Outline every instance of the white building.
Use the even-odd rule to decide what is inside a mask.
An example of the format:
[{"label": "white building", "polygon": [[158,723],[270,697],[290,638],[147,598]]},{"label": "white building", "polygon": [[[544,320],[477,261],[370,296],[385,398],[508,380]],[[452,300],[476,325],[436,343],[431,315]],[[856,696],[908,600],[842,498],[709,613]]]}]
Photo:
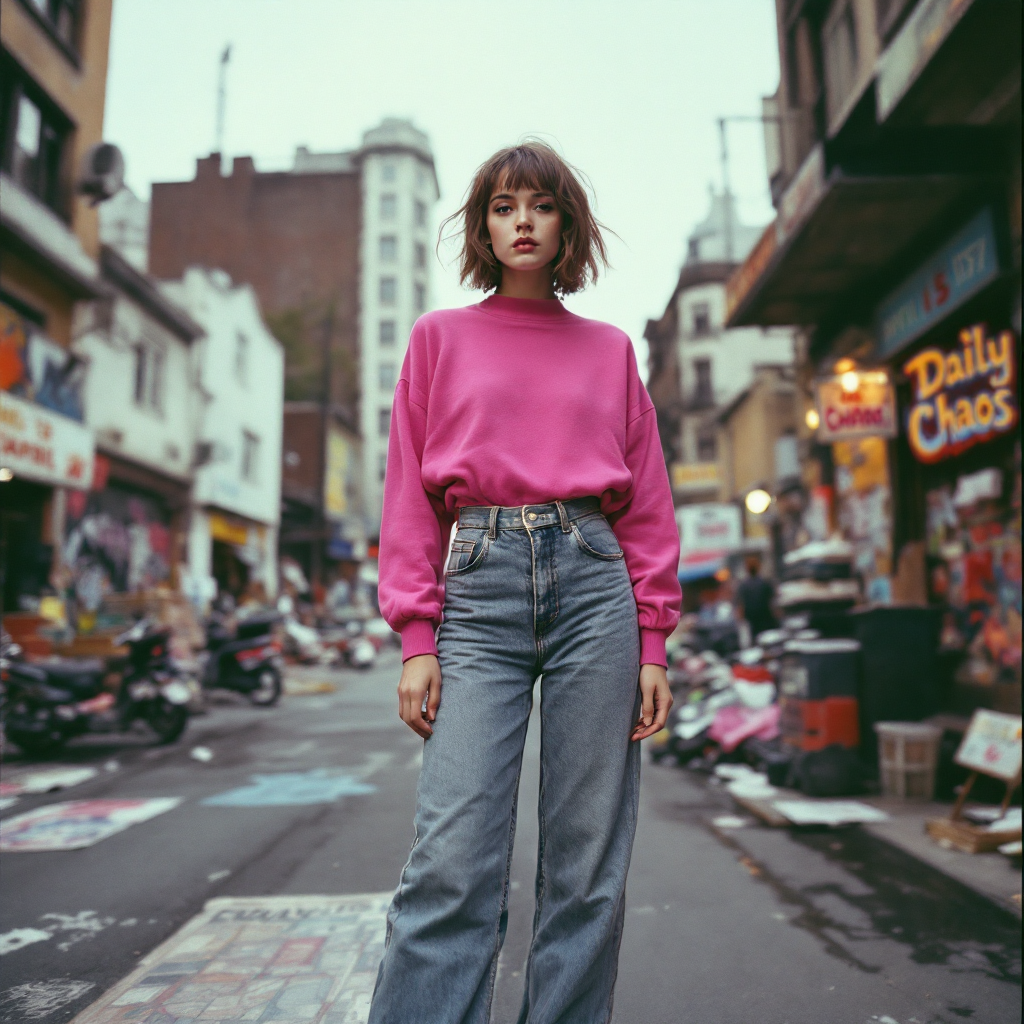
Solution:
[{"label": "white building", "polygon": [[656,407],[677,503],[717,500],[720,484],[716,415],[751,384],[758,366],[792,366],[794,361],[794,336],[791,328],[725,328],[726,282],[762,232],[738,222],[733,197],[712,192],[708,217],[694,228],[687,242],[687,254],[675,290],[660,320],[649,321],[645,335],[650,345],[649,389]]},{"label": "white building", "polygon": [[271,598],[277,591],[277,535],[280,513],[284,369],[283,347],[264,325],[253,289],[247,285],[234,286],[225,271],[190,268],[181,281],[162,283],[163,292],[182,307],[205,329],[206,335],[199,344],[196,385],[204,405],[198,420],[192,515],[188,540],[189,580],[183,582],[187,593],[198,602],[213,595],[215,589],[239,594],[256,584]]},{"label": "white building", "polygon": [[440,194],[428,137],[407,121],[388,117],[380,126],[364,133],[362,146],[356,155],[362,171],[362,231],[360,245],[360,318],[361,396],[360,417],[363,442],[363,492],[369,532],[379,532],[389,427],[393,397],[413,322],[432,305],[430,270],[433,260],[432,209]]}]

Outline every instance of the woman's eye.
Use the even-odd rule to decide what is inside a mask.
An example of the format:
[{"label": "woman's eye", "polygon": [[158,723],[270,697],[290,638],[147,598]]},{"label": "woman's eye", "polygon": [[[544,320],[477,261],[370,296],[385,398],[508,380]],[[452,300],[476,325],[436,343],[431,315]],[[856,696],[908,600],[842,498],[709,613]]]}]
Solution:
[{"label": "woman's eye", "polygon": [[495,208],[494,213],[502,213],[507,212],[511,210],[510,206],[506,204],[503,204]]},{"label": "woman's eye", "polygon": [[546,203],[542,203],[537,205],[536,209],[542,212],[550,212],[554,209],[553,204]]}]

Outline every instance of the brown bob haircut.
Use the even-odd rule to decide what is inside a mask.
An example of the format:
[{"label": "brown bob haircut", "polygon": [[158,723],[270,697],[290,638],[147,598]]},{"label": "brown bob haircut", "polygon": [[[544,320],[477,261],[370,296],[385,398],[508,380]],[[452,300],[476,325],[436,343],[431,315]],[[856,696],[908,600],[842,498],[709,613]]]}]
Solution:
[{"label": "brown bob haircut", "polygon": [[463,222],[463,235],[459,264],[461,284],[487,291],[497,289],[501,279],[502,267],[490,247],[486,221],[490,199],[497,190],[515,191],[525,188],[551,193],[563,219],[561,244],[553,265],[553,290],[562,295],[579,292],[598,277],[599,264],[609,265],[601,225],[594,216],[582,181],[583,175],[546,144],[536,140],[529,140],[499,151],[477,169],[462,207],[444,222],[442,229],[451,222]]}]

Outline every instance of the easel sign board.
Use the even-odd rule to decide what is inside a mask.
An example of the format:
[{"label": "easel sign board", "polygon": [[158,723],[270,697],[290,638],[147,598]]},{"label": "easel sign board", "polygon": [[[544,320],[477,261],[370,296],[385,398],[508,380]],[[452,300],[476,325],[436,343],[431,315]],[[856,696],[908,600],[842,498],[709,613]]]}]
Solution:
[{"label": "easel sign board", "polygon": [[997,778],[1009,783],[1014,781],[1020,776],[1022,764],[1022,717],[988,710],[976,710],[954,759],[956,763],[971,770]]}]

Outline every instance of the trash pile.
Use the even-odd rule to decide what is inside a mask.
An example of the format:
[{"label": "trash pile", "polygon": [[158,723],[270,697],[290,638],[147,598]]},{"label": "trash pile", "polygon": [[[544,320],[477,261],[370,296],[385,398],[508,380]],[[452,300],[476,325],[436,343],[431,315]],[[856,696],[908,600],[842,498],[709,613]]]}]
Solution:
[{"label": "trash pile", "polygon": [[853,640],[822,638],[817,630],[807,628],[805,617],[796,616],[786,620],[783,627],[758,634],[756,645],[724,658],[713,649],[696,650],[685,633],[672,638],[669,645],[669,679],[675,701],[667,726],[650,741],[653,760],[673,759],[681,766],[728,779],[732,788],[773,787],[796,789],[812,797],[854,796],[863,790],[864,775],[857,753],[856,661],[860,646]]}]

